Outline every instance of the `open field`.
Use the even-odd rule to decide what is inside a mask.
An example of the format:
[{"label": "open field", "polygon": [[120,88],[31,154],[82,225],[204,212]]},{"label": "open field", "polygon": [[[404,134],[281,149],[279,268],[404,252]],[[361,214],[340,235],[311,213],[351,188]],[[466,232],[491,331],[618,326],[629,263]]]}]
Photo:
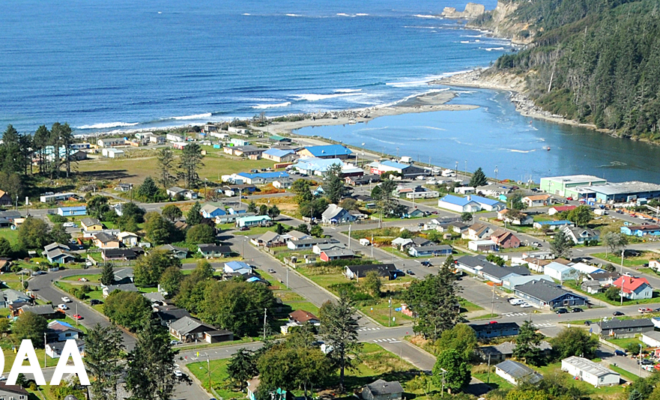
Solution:
[{"label": "open field", "polygon": [[[659,258],[660,254],[653,252],[640,252],[639,256],[624,256],[623,264],[627,267],[634,268],[638,268],[642,267],[646,264],[648,264],[650,260]],[[618,255],[610,253],[596,253],[592,256],[597,257],[610,262],[615,265],[621,265],[621,256],[620,251]]]}]

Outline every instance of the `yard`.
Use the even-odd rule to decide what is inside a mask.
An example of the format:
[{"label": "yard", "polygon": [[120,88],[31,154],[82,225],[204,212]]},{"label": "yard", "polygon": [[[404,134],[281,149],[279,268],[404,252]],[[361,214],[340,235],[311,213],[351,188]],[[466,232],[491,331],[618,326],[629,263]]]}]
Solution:
[{"label": "yard", "polygon": [[[569,287],[579,293],[586,295],[603,302],[612,305],[618,306],[621,304],[620,299],[615,300],[611,300],[606,297],[605,293],[589,294],[580,289],[577,284],[573,281],[565,281],[563,285]],[[660,296],[660,291],[654,289],[653,293],[653,297],[649,299],[630,300],[623,298],[623,305],[652,304],[657,303]]]},{"label": "yard", "polygon": [[[645,266],[645,264],[648,264],[650,260],[659,258],[660,254],[653,252],[647,251],[639,252],[639,256],[633,256],[629,255],[624,257],[623,265],[627,267],[637,269]],[[618,254],[606,253],[597,253],[593,254],[593,256],[607,261],[615,265],[621,265],[621,256],[620,251]]]},{"label": "yard", "polygon": [[[360,362],[355,370],[346,370],[346,389],[348,393],[356,391],[365,385],[379,379],[383,379],[388,381],[397,380],[403,385],[406,399],[423,397],[424,389],[419,387],[414,381],[419,372],[416,368],[396,355],[387,351],[375,344],[365,343],[360,354]],[[219,396],[224,399],[243,398],[246,394],[233,390],[228,384],[228,375],[226,370],[229,359],[220,360],[204,361],[190,363],[186,365],[192,374],[201,381],[203,388],[209,388],[209,363],[211,383],[215,391],[214,395]],[[315,386],[323,385],[324,388],[332,388],[337,386],[339,377],[335,374],[325,382],[317,382]],[[302,391],[296,390],[293,394],[301,395]]]},{"label": "yard", "polygon": [[9,228],[3,228],[1,229],[0,230],[0,238],[4,238],[8,240],[11,243],[12,247],[18,245],[18,230],[13,230]]}]

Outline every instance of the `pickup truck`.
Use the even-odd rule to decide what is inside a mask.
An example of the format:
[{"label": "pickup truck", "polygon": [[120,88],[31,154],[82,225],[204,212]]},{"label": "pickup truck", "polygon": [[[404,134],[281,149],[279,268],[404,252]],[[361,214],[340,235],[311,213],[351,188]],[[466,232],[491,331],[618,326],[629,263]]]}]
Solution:
[{"label": "pickup truck", "polygon": [[639,309],[638,307],[638,312],[643,314],[644,313],[648,313],[653,312],[653,309],[652,309],[648,307],[640,307]]}]

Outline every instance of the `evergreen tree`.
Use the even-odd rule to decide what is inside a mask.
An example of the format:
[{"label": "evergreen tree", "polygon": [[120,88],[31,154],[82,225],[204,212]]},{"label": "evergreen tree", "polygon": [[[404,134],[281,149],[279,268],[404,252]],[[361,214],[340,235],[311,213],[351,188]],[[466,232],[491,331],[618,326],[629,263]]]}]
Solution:
[{"label": "evergreen tree", "polygon": [[193,188],[199,179],[198,172],[199,169],[205,165],[202,162],[203,157],[201,147],[195,143],[190,143],[184,147],[180,159],[179,167],[182,173],[187,188]]},{"label": "evergreen tree", "polygon": [[277,218],[280,214],[280,212],[279,208],[275,205],[273,205],[273,206],[269,208],[267,213],[269,217],[270,217],[273,219]]},{"label": "evergreen tree", "polygon": [[253,352],[244,348],[241,348],[231,357],[227,366],[227,373],[232,384],[241,391],[245,389],[247,380],[250,380],[259,373],[256,363],[257,362],[257,358]]},{"label": "evergreen tree", "polygon": [[362,346],[358,341],[358,332],[359,326],[357,321],[354,316],[356,311],[353,305],[348,298],[345,293],[341,293],[338,302],[327,302],[323,304],[320,310],[320,319],[321,323],[320,334],[326,344],[333,347],[333,351],[328,355],[335,363],[338,367],[340,372],[340,378],[339,382],[340,392],[344,393],[345,369],[353,367],[357,361],[356,356]]},{"label": "evergreen tree", "polygon": [[3,237],[1,238],[0,239],[0,257],[10,257],[12,253],[12,251],[11,244],[8,239],[7,239]]},{"label": "evergreen tree", "polygon": [[257,213],[258,211],[257,205],[253,202],[255,201],[250,201],[248,205],[247,212],[250,213]]},{"label": "evergreen tree", "polygon": [[114,326],[103,327],[97,324],[94,328],[90,329],[85,336],[85,352],[84,363],[92,378],[90,388],[91,392],[95,399],[106,400],[113,400],[117,398],[117,386],[120,375],[123,370],[122,359],[123,345],[121,331]]},{"label": "evergreen tree", "polygon": [[558,258],[563,258],[570,259],[571,255],[571,248],[573,244],[572,240],[566,235],[564,231],[560,229],[556,232],[552,242],[550,244],[550,249],[554,256]]},{"label": "evergreen tree", "polygon": [[113,284],[114,280],[114,271],[113,267],[111,263],[106,263],[103,267],[101,276],[100,281],[103,285],[109,285]]},{"label": "evergreen tree", "polygon": [[178,379],[174,376],[175,358],[178,352],[172,348],[167,330],[158,321],[151,319],[138,334],[136,346],[128,355],[127,359],[128,363],[127,368],[126,385],[131,394],[130,400],[170,400]]},{"label": "evergreen tree", "polygon": [[483,186],[487,185],[488,182],[486,177],[484,173],[481,168],[480,166],[474,173],[471,178],[469,182],[468,186],[473,187]]},{"label": "evergreen tree", "polygon": [[147,201],[154,201],[159,192],[159,190],[154,181],[149,175],[144,180],[140,186],[137,191],[137,195],[141,198]]},{"label": "evergreen tree", "polygon": [[162,216],[173,222],[182,217],[182,212],[180,208],[173,204],[169,204],[164,207],[162,211]]},{"label": "evergreen tree", "polygon": [[186,223],[191,227],[195,225],[197,225],[201,223],[203,218],[201,214],[201,205],[199,202],[195,202],[194,204],[186,215]]},{"label": "evergreen tree", "polygon": [[158,178],[160,183],[164,189],[168,189],[176,183],[177,179],[176,165],[176,160],[174,154],[171,149],[166,147],[158,151],[157,160],[160,173]]},{"label": "evergreen tree", "polygon": [[539,366],[542,362],[542,352],[539,346],[543,338],[542,334],[536,332],[536,329],[530,320],[526,320],[520,328],[519,334],[516,338],[516,346],[513,351],[513,357],[526,363],[535,366]]},{"label": "evergreen tree", "polygon": [[268,213],[268,206],[264,204],[263,204],[259,206],[258,216],[259,215],[267,215]]}]

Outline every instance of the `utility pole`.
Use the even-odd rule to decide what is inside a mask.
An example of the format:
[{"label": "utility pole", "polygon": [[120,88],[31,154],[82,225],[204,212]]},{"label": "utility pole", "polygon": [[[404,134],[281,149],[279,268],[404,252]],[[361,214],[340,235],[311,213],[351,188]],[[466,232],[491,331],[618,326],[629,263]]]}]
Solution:
[{"label": "utility pole", "polygon": [[208,372],[209,388],[210,390],[212,387],[211,379],[210,366],[210,357],[207,352],[207,368]]},{"label": "utility pole", "polygon": [[638,365],[638,376],[642,377],[641,376],[641,364],[642,348],[642,344],[639,344],[639,348]]},{"label": "utility pole", "polygon": [[620,306],[624,305],[623,304],[624,290],[625,279],[626,277],[622,275],[621,280],[622,280],[621,284],[620,301]]},{"label": "utility pole", "polygon": [[351,230],[352,224],[349,223],[348,238],[348,249],[351,249]]},{"label": "utility pole", "polygon": [[[44,350],[46,349],[47,341],[47,337],[45,331],[44,333]],[[44,368],[48,367],[47,366],[47,356],[45,351],[44,358]]]},{"label": "utility pole", "polygon": [[266,337],[266,333],[267,315],[267,310],[268,309],[264,308],[264,314],[263,331],[263,338],[265,341]]},{"label": "utility pole", "polygon": [[487,380],[487,384],[489,384],[490,378],[490,371],[491,359],[491,355],[489,352],[488,359],[488,371]]},{"label": "utility pole", "polygon": [[372,260],[374,256],[373,252],[374,254],[374,236],[372,232],[371,241],[371,256]]},{"label": "utility pole", "polygon": [[391,328],[392,314],[392,299],[390,296],[389,303],[389,315],[388,326],[390,326]]},{"label": "utility pole", "polygon": [[441,393],[441,397],[444,397],[444,393],[445,377],[447,370],[446,370],[443,368],[441,368],[442,376],[442,382]]}]

